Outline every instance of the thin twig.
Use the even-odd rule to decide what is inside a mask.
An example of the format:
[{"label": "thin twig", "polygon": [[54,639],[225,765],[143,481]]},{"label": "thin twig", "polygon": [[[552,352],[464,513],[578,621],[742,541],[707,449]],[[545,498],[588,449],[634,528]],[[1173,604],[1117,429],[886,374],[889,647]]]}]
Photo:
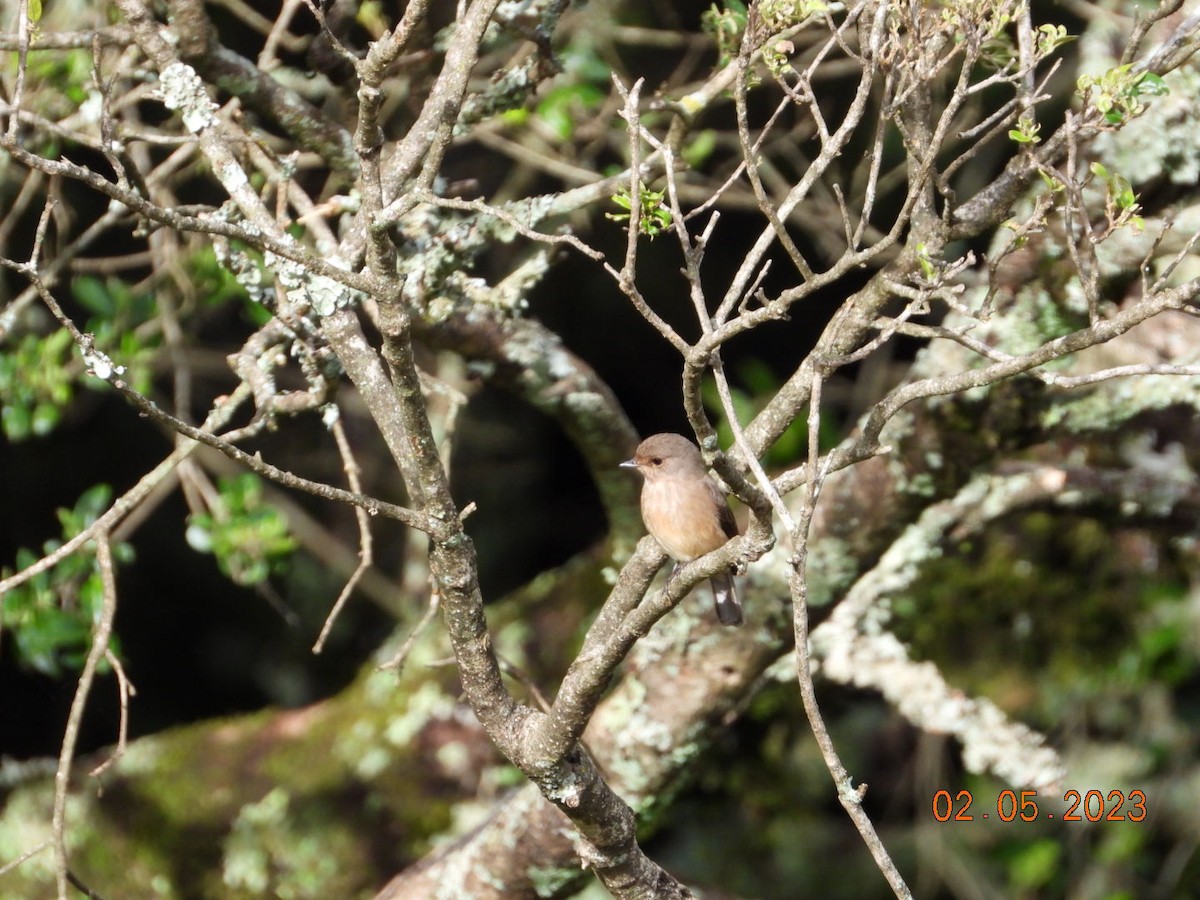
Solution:
[{"label": "thin twig", "polygon": [[640,161],[641,157],[641,141],[640,118],[637,103],[642,81],[638,80],[628,90],[614,75],[614,84],[625,100],[621,115],[628,122],[630,161],[628,188],[630,199],[625,258],[622,268],[618,271],[609,263],[604,263],[605,269],[613,276],[621,290],[627,295],[637,311],[681,354],[687,354],[688,345],[663,318],[650,307],[636,285],[636,268],[638,241],[640,230],[642,174]]},{"label": "thin twig", "polygon": [[[320,653],[337,617],[365,572],[373,563],[373,542],[368,513],[362,507],[355,507],[355,515],[359,533],[359,563],[345,584],[328,616],[312,650],[315,655]],[[340,417],[333,424],[331,428],[351,492],[363,494],[360,476],[360,470]]]},{"label": "thin twig", "polygon": [[67,881],[74,887],[84,896],[85,900],[104,900],[104,897],[88,885],[72,871],[68,869],[67,876]]},{"label": "thin twig", "polygon": [[93,630],[92,643],[78,681],[60,751],[56,774],[52,826],[55,854],[55,866],[59,900],[67,900],[68,876],[68,860],[65,836],[67,799],[70,781],[70,771],[74,758],[84,711],[99,663],[107,652],[116,610],[117,597],[114,565],[108,533],[96,534],[96,560],[101,579],[103,594],[103,608]]},{"label": "thin twig", "polygon": [[127,748],[129,713],[129,699],[136,694],[136,690],[130,681],[117,655],[109,647],[105,653],[105,658],[115,673],[117,680],[119,711],[118,741],[113,753],[93,769],[88,775],[96,779],[121,759]]},{"label": "thin twig", "polygon": [[502,655],[497,654],[502,670],[524,687],[528,691],[534,702],[543,713],[551,713],[552,705],[539,688],[531,675],[522,668]]},{"label": "thin twig", "polygon": [[46,840],[20,855],[7,863],[0,865],[0,877],[15,869],[26,861],[47,849],[51,848],[54,844],[53,840]]},{"label": "thin twig", "polygon": [[377,670],[395,670],[399,676],[417,640],[437,615],[440,607],[440,592],[435,588],[430,591],[429,600],[424,613],[397,653],[388,661],[379,665]]},{"label": "thin twig", "polygon": [[796,550],[789,575],[789,585],[793,601],[793,618],[798,678],[803,707],[837,792],[839,800],[866,844],[880,870],[898,898],[911,898],[911,893],[883,844],[862,805],[867,785],[856,786],[842,763],[824,721],[812,679],[808,623],[808,544],[813,516],[824,475],[819,466],[820,396],[824,373],[818,367],[814,370],[808,419],[808,475],[806,496],[793,538]]}]

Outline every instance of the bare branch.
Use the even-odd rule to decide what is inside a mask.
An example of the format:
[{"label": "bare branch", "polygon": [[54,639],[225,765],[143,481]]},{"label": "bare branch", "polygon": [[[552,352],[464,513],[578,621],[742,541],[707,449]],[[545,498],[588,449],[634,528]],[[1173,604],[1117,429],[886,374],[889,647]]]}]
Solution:
[{"label": "bare branch", "polygon": [[[313,654],[320,653],[338,615],[367,569],[373,564],[373,542],[368,514],[362,507],[355,507],[355,516],[359,532],[360,546],[359,563],[344,586],[333,606],[312,649]],[[343,464],[350,490],[359,496],[363,493],[360,477],[360,471],[340,418],[331,427]]]},{"label": "bare branch", "polygon": [[66,840],[66,807],[70,781],[70,772],[74,758],[84,711],[98,665],[109,652],[109,644],[117,602],[115,568],[108,535],[98,531],[94,536],[96,544],[96,560],[103,590],[103,606],[94,626],[91,645],[78,680],[60,750],[55,782],[53,828],[57,885],[60,900],[67,900],[68,872],[69,863]]}]

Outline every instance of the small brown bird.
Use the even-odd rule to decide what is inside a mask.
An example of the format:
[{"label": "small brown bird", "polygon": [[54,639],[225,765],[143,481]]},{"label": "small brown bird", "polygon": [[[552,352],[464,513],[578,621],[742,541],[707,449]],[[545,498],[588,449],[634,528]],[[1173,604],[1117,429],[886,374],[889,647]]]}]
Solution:
[{"label": "small brown bird", "polygon": [[[723,493],[708,473],[699,449],[688,438],[672,433],[661,433],[646,438],[638,447],[633,458],[620,464],[624,467],[636,468],[645,478],[641,496],[641,513],[648,531],[676,562],[671,578],[679,566],[719,548],[738,533],[736,522]],[[711,576],[711,582],[718,620],[723,624],[735,626],[743,623],[743,611],[730,571]]]}]

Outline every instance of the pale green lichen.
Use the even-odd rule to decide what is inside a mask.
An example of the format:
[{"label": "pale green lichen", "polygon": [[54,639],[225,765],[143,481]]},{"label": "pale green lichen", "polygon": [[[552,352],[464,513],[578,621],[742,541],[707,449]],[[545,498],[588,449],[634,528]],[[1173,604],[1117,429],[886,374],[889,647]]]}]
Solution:
[{"label": "pale green lichen", "polygon": [[813,607],[825,606],[834,601],[858,574],[859,564],[848,541],[834,537],[822,537],[810,546],[808,562],[808,604]]},{"label": "pale green lichen", "polygon": [[387,768],[391,760],[391,755],[385,746],[381,745],[379,728],[370,720],[358,720],[349,727],[340,731],[331,749],[334,757],[352,768],[360,778],[371,779]]},{"label": "pale green lichen", "polygon": [[428,681],[423,683],[415,690],[404,694],[403,711],[388,720],[383,736],[389,744],[395,747],[406,747],[431,721],[443,721],[453,717],[456,707],[455,701],[435,682]]},{"label": "pale green lichen", "polygon": [[1154,410],[1161,410],[1177,405],[1186,405],[1194,409],[1200,407],[1200,379],[1175,376],[1144,376],[1133,379],[1118,379],[1101,383],[1091,393],[1064,397],[1044,412],[1041,425],[1046,429],[1061,428],[1073,433],[1103,432],[1112,430],[1135,416]]},{"label": "pale green lichen", "polygon": [[[632,651],[631,660],[637,669],[659,665],[665,660],[677,660],[679,649],[690,645],[693,637],[694,616],[699,613],[700,603],[711,611],[711,597],[707,595],[708,587],[702,583],[694,588],[690,596],[683,599],[677,607],[661,619],[647,635],[637,642]],[[663,575],[647,592],[648,599],[665,588],[667,576]],[[664,671],[665,677],[672,678],[678,675],[677,662],[673,662]]]},{"label": "pale green lichen", "polygon": [[258,802],[244,806],[234,821],[231,832],[224,845],[223,881],[228,887],[246,889],[259,894],[265,893],[270,885],[270,855],[262,844],[258,833],[265,828],[273,830],[283,827],[288,811],[288,795],[283,789],[275,788]]},{"label": "pale green lichen", "polygon": [[543,246],[533,253],[499,282],[489,293],[488,302],[499,309],[515,313],[524,312],[528,307],[528,296],[550,270],[551,251]]},{"label": "pale green lichen", "polygon": [[1184,448],[1178,443],[1170,443],[1159,452],[1154,449],[1154,438],[1148,434],[1133,436],[1122,448],[1122,454],[1134,469],[1149,474],[1149,488],[1141,488],[1136,497],[1129,497],[1125,502],[1130,508],[1127,514],[1144,511],[1157,518],[1167,518],[1178,505],[1190,496],[1197,479],[1196,473],[1190,468]]},{"label": "pale green lichen", "polygon": [[[505,208],[515,220],[522,223],[529,228],[535,228],[549,215],[553,213],[558,194],[540,194],[511,203]],[[520,233],[508,222],[502,219],[496,218],[493,227],[496,238],[506,243],[515,240]]]},{"label": "pale green lichen", "polygon": [[986,328],[985,339],[991,339],[997,348],[1006,353],[1017,355],[1031,352],[1039,348],[1049,341],[1067,334],[1076,329],[1080,323],[1071,321],[1064,313],[1064,309],[1041,286],[1027,285],[1019,290],[1013,300],[1012,306],[1003,317],[993,317]]},{"label": "pale green lichen", "polygon": [[564,887],[579,877],[581,871],[576,867],[534,867],[528,869],[527,874],[536,897],[553,897]]},{"label": "pale green lichen", "polygon": [[453,314],[457,304],[451,299],[444,296],[437,296],[430,300],[426,309],[426,318],[432,323],[437,324],[447,321]]},{"label": "pale green lichen", "polygon": [[152,772],[160,765],[162,756],[160,743],[151,737],[147,737],[129,743],[125,752],[120,759],[121,772],[123,777],[134,777]]},{"label": "pale green lichen", "polygon": [[[264,265],[272,272],[279,283],[285,288],[287,299],[302,313],[310,308],[317,317],[328,316],[337,310],[359,304],[366,297],[362,292],[347,286],[326,275],[311,272],[300,264],[268,252],[264,254]],[[329,261],[336,266],[342,262],[333,256]]]},{"label": "pale green lichen", "polygon": [[[350,897],[346,883],[354,878],[353,862],[362,855],[354,850],[354,835],[329,825],[336,820],[329,812],[298,808],[289,793],[276,787],[258,801],[242,807],[222,845],[222,882],[236,896],[270,896],[286,900],[323,897]],[[368,896],[361,890],[358,896]]]},{"label": "pale green lichen", "polygon": [[379,746],[365,748],[362,753],[352,764],[356,775],[365,780],[369,781],[383,774],[394,763],[394,756],[386,748]]},{"label": "pale green lichen", "polygon": [[[30,897],[52,897],[55,878],[55,858],[50,846],[52,842],[51,810],[53,803],[53,784],[49,781],[19,788],[7,796],[0,824],[0,861],[7,862],[21,856],[40,845],[46,847],[0,878],[0,900],[26,900]],[[114,833],[98,813],[98,799],[94,789],[87,789],[67,798],[65,839],[69,856],[89,872],[106,873],[119,860],[127,883],[147,884],[155,871],[163,870],[162,861],[143,847],[130,846],[125,832]]]},{"label": "pale green lichen", "polygon": [[937,485],[932,475],[927,472],[917,472],[904,483],[903,492],[915,496],[933,498],[937,495]]},{"label": "pale green lichen", "polygon": [[161,73],[159,83],[159,96],[168,108],[180,112],[185,126],[193,134],[216,123],[216,106],[207,95],[203,82],[191,67],[181,62],[174,62],[165,67]]},{"label": "pale green lichen", "polygon": [[[5,806],[3,823],[0,827],[0,859],[8,861],[19,857],[40,845],[49,843],[52,839],[50,810],[53,802],[53,790],[48,782],[36,791],[28,790],[19,792],[10,797]],[[10,883],[18,877],[31,883],[50,883],[54,872],[54,856],[48,848],[27,860],[6,879]],[[17,896],[5,893],[4,897]]]},{"label": "pale green lichen", "polygon": [[[463,103],[457,120],[454,126],[455,137],[465,134],[476,124],[508,110],[522,108],[530,94],[538,87],[535,72],[539,63],[535,56],[523,64],[498,70],[485,90],[470,95]],[[519,6],[526,7],[525,2]]]},{"label": "pale green lichen", "polygon": [[436,748],[435,758],[439,766],[448,773],[454,776],[461,777],[469,774],[472,761],[471,750],[461,741],[447,741]]},{"label": "pale green lichen", "polygon": [[[363,681],[363,697],[371,707],[380,707],[390,703],[395,699],[398,684],[398,680],[394,672],[381,669],[376,669],[368,674]],[[376,656],[378,661],[382,663],[388,658],[387,654],[381,653]]]},{"label": "pale green lichen", "polygon": [[454,843],[473,831],[494,816],[496,809],[493,801],[476,799],[458,799],[447,809],[451,820],[445,830],[429,839],[429,847],[433,849],[445,847]]},{"label": "pale green lichen", "polygon": [[1098,742],[1074,745],[1076,751],[1066,760],[1071,784],[1088,785],[1112,785],[1135,784],[1155,769],[1154,760],[1147,749],[1123,744],[1105,744]]}]

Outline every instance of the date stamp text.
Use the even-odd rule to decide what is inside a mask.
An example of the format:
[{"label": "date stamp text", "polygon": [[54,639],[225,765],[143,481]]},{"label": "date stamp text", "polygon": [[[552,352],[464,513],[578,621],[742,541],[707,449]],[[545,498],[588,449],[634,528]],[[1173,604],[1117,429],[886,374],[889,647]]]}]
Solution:
[{"label": "date stamp text", "polygon": [[996,818],[1003,822],[1031,822],[1040,819],[1076,822],[1124,821],[1137,823],[1145,820],[1148,814],[1146,794],[1141,790],[1088,790],[1084,792],[1072,789],[1065,792],[1060,801],[1058,797],[1040,796],[1033,790],[1003,790],[997,795],[993,809],[984,801],[978,802],[970,790],[962,789],[953,794],[945,789],[934,792],[931,811],[937,822],[966,822]]}]

